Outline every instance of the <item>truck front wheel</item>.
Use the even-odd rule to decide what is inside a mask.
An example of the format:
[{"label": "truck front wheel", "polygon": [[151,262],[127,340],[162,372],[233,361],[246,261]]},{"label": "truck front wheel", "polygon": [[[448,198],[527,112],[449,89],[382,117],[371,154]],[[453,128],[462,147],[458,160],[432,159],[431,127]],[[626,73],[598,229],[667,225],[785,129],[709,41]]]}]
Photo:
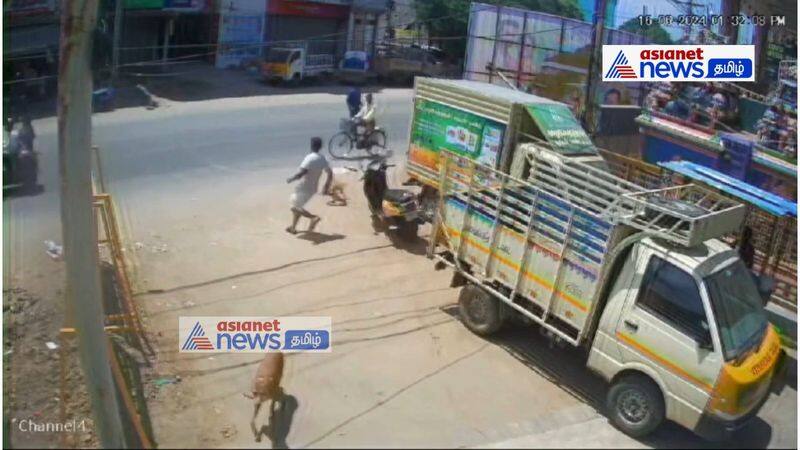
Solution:
[{"label": "truck front wheel", "polygon": [[612,424],[626,434],[635,438],[639,438],[648,435],[661,425],[665,416],[665,409],[663,397],[659,388],[649,378],[639,375],[629,375],[618,380],[610,388],[607,395],[607,408]]},{"label": "truck front wheel", "polygon": [[501,311],[502,303],[486,291],[475,284],[470,284],[462,288],[459,298],[459,310],[462,321],[469,330],[478,335],[483,336],[488,336],[497,332],[503,326],[503,316]]}]

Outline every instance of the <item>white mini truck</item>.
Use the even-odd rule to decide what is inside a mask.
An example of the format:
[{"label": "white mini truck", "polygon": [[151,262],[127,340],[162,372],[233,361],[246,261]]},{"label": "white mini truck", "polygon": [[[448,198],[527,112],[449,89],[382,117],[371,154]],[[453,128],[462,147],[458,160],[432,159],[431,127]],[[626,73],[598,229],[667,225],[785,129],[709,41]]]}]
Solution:
[{"label": "white mini truck", "polygon": [[332,74],[334,69],[334,56],[329,54],[309,54],[305,45],[300,47],[274,48],[269,49],[266,58],[261,64],[261,73],[265,81],[289,83],[293,85],[299,85],[304,79]]},{"label": "white mini truck", "polygon": [[549,148],[547,144],[525,143],[516,147],[509,175],[465,157],[443,150],[439,155],[438,199],[429,256],[455,269],[454,281],[465,284],[459,298],[461,319],[472,332],[487,336],[499,330],[507,319],[518,314],[544,328],[551,336],[587,350],[587,367],[609,382],[606,404],[611,422],[628,435],[639,438],[653,431],[667,418],[707,438],[722,439],[754,417],[766,399],[784,359],[779,337],[767,320],[763,307],[763,291],[735,251],[718,239],[742,226],[744,206],[693,184],[650,191],[608,173],[601,157],[571,158]]}]

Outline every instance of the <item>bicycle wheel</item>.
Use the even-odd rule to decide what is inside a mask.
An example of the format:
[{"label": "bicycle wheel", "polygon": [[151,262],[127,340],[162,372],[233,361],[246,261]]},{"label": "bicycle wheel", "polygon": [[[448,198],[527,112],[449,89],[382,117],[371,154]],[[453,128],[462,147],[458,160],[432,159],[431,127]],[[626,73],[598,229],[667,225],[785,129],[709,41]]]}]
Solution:
[{"label": "bicycle wheel", "polygon": [[381,153],[385,150],[386,146],[386,136],[384,130],[373,130],[366,139],[367,145],[366,151],[370,154],[377,154]]},{"label": "bicycle wheel", "polygon": [[331,157],[336,159],[343,158],[353,149],[354,143],[349,134],[343,131],[334,135],[329,141],[328,150]]}]

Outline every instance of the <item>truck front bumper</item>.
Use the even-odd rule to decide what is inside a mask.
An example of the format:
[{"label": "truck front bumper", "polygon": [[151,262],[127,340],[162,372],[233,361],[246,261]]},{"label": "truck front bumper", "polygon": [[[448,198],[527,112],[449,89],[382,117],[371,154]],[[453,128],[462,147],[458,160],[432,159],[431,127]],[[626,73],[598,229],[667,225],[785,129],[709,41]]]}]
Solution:
[{"label": "truck front bumper", "polygon": [[782,350],[775,367],[769,389],[767,389],[757,404],[748,412],[742,416],[732,420],[726,420],[707,412],[703,414],[698,424],[693,431],[698,435],[707,440],[712,441],[727,441],[732,439],[737,431],[746,427],[752,422],[770,396],[770,393],[780,393],[785,383],[786,361],[786,353]]}]

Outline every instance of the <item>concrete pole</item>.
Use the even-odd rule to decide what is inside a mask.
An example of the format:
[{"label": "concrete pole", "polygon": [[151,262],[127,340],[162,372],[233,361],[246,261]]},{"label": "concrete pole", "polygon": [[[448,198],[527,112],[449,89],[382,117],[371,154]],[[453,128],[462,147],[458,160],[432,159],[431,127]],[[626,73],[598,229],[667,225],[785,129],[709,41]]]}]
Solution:
[{"label": "concrete pole", "polygon": [[62,4],[60,61],[58,87],[58,141],[61,188],[61,211],[64,258],[66,270],[66,307],[67,317],[77,330],[79,354],[94,415],[97,432],[103,448],[121,448],[125,445],[116,392],[110,368],[108,342],[104,326],[104,317],[99,269],[97,230],[94,214],[91,178],[91,114],[92,76],[90,68],[93,30],[96,24],[98,0],[67,0]]},{"label": "concrete pole", "polygon": [[606,4],[606,0],[596,0],[595,5],[593,39],[593,47],[590,56],[589,66],[587,74],[587,84],[583,111],[584,122],[590,134],[595,132],[597,117],[597,106],[595,99],[598,85],[601,79],[602,63],[602,48],[603,42]]},{"label": "concrete pole", "polygon": [[168,52],[170,36],[172,32],[174,20],[171,16],[167,22],[165,28],[164,38],[163,40],[162,60],[165,64],[168,59]]},{"label": "concrete pole", "polygon": [[124,0],[115,0],[114,30],[113,31],[112,60],[111,83],[112,88],[115,84],[118,76],[119,56],[119,50],[122,32],[124,9],[123,10]]},{"label": "concrete pole", "polygon": [[355,20],[354,13],[351,6],[351,10],[349,15],[348,24],[347,34],[346,51],[349,51],[353,49],[354,30]]},{"label": "concrete pole", "polygon": [[378,13],[373,13],[374,21],[374,25],[373,23],[370,51],[370,55],[373,59],[375,57],[378,26],[380,17]]},{"label": "concrete pole", "polygon": [[395,9],[395,4],[394,0],[390,0],[387,2],[386,23],[386,28],[383,39],[393,42],[395,37],[393,17]]}]

